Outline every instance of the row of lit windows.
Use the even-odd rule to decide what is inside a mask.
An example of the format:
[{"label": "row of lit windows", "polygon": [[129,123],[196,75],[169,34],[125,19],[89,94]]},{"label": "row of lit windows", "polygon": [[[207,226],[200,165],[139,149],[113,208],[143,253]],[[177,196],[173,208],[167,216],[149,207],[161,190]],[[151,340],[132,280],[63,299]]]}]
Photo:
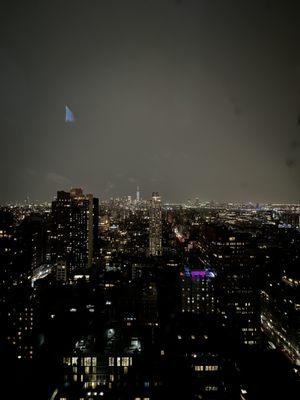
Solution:
[{"label": "row of lit windows", "polygon": [[218,365],[198,365],[200,366],[195,366],[195,371],[218,371],[219,368]]},{"label": "row of lit windows", "polygon": [[150,400],[150,398],[148,397],[135,397],[135,399],[133,400]]},{"label": "row of lit windows", "polygon": [[93,367],[97,366],[97,357],[86,357],[82,358],[76,357],[64,357],[62,362],[68,365],[79,365],[87,367],[93,366]]},{"label": "row of lit windows", "polygon": [[[85,374],[97,373],[98,368],[94,366],[95,367],[84,367],[84,370]],[[77,366],[73,366],[73,373],[77,373],[78,372],[78,368]]]},{"label": "row of lit windows", "polygon": [[75,374],[73,375],[73,379],[76,383],[78,379],[79,380],[82,382],[85,380],[85,381],[92,382],[96,382],[100,381],[100,379],[101,375],[97,374],[88,374],[88,378],[86,375],[84,380],[84,374],[77,375]]},{"label": "row of lit windows", "polygon": [[125,367],[132,366],[132,357],[109,357],[109,366],[121,366]]}]

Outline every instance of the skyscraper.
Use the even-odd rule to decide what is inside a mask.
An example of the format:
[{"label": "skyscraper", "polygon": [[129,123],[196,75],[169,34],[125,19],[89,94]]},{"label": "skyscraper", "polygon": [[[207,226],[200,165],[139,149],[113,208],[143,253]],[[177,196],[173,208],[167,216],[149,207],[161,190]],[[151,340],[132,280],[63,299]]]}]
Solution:
[{"label": "skyscraper", "polygon": [[140,190],[139,186],[137,186],[136,197],[136,202],[139,202],[140,200]]},{"label": "skyscraper", "polygon": [[69,192],[59,191],[57,194],[57,198],[52,204],[52,220],[53,224],[51,237],[52,245],[52,262],[64,261],[72,270],[76,267],[90,267],[93,263],[98,234],[99,201],[92,194],[84,195],[81,189],[75,188]]},{"label": "skyscraper", "polygon": [[300,309],[299,298],[300,274],[297,269],[294,270],[289,268],[279,280],[271,280],[262,292],[262,312],[261,317],[263,330],[279,348],[283,349],[284,352],[296,366],[300,367]]},{"label": "skyscraper", "polygon": [[215,288],[215,273],[210,269],[201,266],[197,269],[191,269],[186,265],[180,275],[181,297],[181,308],[183,313],[202,314],[207,315],[215,313],[217,304],[216,305]]},{"label": "skyscraper", "polygon": [[149,254],[152,256],[157,256],[161,255],[162,251],[162,217],[161,198],[157,192],[153,192],[152,197],[150,209],[149,237]]},{"label": "skyscraper", "polygon": [[228,328],[239,337],[241,344],[253,346],[259,343],[260,333],[260,314],[259,299],[260,291],[257,276],[257,272],[259,268],[256,238],[249,233],[240,230],[223,226],[211,225],[207,231],[207,238],[210,242],[207,248],[208,253],[217,273],[216,282],[219,300],[218,308],[220,313],[224,318],[225,323]]}]

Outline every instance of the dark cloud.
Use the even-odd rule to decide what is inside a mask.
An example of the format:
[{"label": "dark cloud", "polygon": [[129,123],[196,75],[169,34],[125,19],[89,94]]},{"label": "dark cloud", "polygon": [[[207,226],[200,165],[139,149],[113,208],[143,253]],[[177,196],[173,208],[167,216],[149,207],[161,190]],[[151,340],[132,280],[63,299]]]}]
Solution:
[{"label": "dark cloud", "polygon": [[292,149],[296,149],[300,147],[300,141],[298,140],[293,140],[290,142],[290,146]]},{"label": "dark cloud", "polygon": [[[18,2],[3,0],[0,18],[1,36],[0,91],[0,174],[1,186],[0,201],[23,199],[27,196],[43,200],[52,198],[57,189],[77,185],[102,197],[134,193],[138,183],[145,197],[158,190],[166,200],[176,201],[198,196],[202,199],[260,201],[298,201],[300,196],[299,179],[298,141],[300,118],[297,124],[300,100],[299,8],[295,1],[277,2],[254,0],[250,2],[211,0],[159,1],[141,0],[65,1],[50,0]],[[77,121],[73,124],[64,123],[66,103],[74,111]]]},{"label": "dark cloud", "polygon": [[290,158],[286,159],[286,162],[285,162],[288,167],[291,168],[295,166],[295,160]]}]

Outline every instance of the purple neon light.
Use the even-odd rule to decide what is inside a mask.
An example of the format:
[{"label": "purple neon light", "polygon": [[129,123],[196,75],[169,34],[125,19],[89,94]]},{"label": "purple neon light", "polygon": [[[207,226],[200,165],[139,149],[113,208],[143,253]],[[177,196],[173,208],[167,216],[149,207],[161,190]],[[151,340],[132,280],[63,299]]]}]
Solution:
[{"label": "purple neon light", "polygon": [[187,278],[190,277],[194,279],[199,278],[213,278],[215,277],[215,273],[211,270],[210,269],[206,269],[190,270],[190,268],[186,266],[184,269],[184,274]]},{"label": "purple neon light", "polygon": [[192,278],[211,278],[215,277],[215,275],[212,271],[208,270],[192,270],[191,273],[190,272]]},{"label": "purple neon light", "polygon": [[202,278],[206,276],[207,272],[204,270],[192,270],[191,273],[192,278],[198,277],[202,277]]}]

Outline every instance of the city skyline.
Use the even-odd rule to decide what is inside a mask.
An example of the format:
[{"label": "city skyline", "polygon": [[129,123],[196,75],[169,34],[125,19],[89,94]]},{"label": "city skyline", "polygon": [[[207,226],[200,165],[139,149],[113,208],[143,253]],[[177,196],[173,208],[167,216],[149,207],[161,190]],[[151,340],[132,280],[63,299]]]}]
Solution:
[{"label": "city skyline", "polygon": [[263,0],[28,0],[24,1],[2,0],[0,12],[0,334],[1,394],[9,393],[9,399],[54,400],[294,400],[300,389],[300,2]]},{"label": "city skyline", "polygon": [[96,196],[77,187],[66,191],[59,190],[51,204],[22,204],[0,208],[0,321],[3,328],[0,339],[2,360],[5,366],[4,387],[12,388],[17,375],[19,386],[11,390],[11,399],[18,399],[22,396],[40,400],[94,400],[102,398],[109,400],[152,399],[255,400],[270,398],[294,399],[293,394],[299,390],[300,355],[299,346],[299,277],[300,206],[271,204],[260,207],[255,205],[203,203],[196,199],[184,205],[163,205],[161,194],[153,191],[151,199],[141,199],[139,187],[135,195],[101,202]]},{"label": "city skyline", "polygon": [[[177,201],[173,201],[163,195],[162,204],[184,204],[193,201],[197,201],[201,203],[230,204],[273,204],[300,205],[300,201],[291,202],[285,201],[263,201],[231,199],[222,200],[211,198],[212,199],[205,198],[200,195],[196,195],[192,197],[186,197],[182,198]],[[32,198],[29,195],[22,199],[3,201],[0,205],[19,204],[52,204],[50,203],[57,198],[57,191],[67,192],[71,190],[79,188],[87,193],[91,192],[85,186],[81,187],[77,186],[64,186],[66,185],[58,187],[47,199]],[[148,193],[144,193],[142,185],[137,185],[131,192],[121,193],[116,191],[114,195],[101,196],[101,193],[94,192],[95,196],[97,196],[101,202],[104,201],[108,201],[112,199],[130,199],[133,201],[150,201],[153,194],[153,190]]]},{"label": "city skyline", "polygon": [[[188,202],[197,200],[202,203],[223,204],[245,204],[253,205],[257,204],[265,205],[269,204],[272,205],[289,205],[300,206],[300,200],[295,202],[291,201],[270,201],[272,200],[267,201],[247,200],[229,199],[225,200],[213,199],[204,198],[198,195],[194,195],[196,196],[182,198],[177,201],[173,201],[163,196],[162,205],[173,204],[183,205]],[[56,191],[49,196],[51,197],[43,199],[36,198],[32,198],[29,196],[20,199],[12,200],[11,199],[0,202],[1,206],[17,204],[48,204],[50,205],[53,200],[56,199]],[[97,196],[101,202],[105,202],[114,199],[126,199],[131,198],[133,202],[135,199],[135,192],[133,191],[128,193],[117,193],[114,195],[103,197],[96,192],[94,196]],[[150,201],[151,199],[152,192],[146,193],[140,192],[144,197],[141,196],[140,200],[146,201]],[[69,191],[74,187],[72,186],[68,187],[61,187],[60,190],[63,191]],[[89,191],[84,189],[85,192],[89,193]]]}]

